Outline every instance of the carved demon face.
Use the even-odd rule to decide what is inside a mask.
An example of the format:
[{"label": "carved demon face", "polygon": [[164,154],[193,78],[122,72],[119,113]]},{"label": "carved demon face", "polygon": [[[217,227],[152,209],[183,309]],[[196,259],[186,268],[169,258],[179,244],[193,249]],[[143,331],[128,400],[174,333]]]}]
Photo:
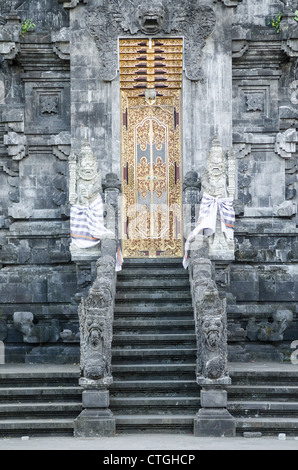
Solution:
[{"label": "carved demon face", "polygon": [[220,316],[208,317],[210,316],[203,318],[202,325],[202,330],[209,348],[214,350],[219,345],[223,329],[223,326],[221,317]]},{"label": "carved demon face", "polygon": [[103,346],[103,333],[104,323],[102,320],[98,320],[90,316],[87,320],[86,324],[87,328],[88,340],[90,347],[94,350],[102,350]]},{"label": "carved demon face", "polygon": [[155,34],[161,31],[163,26],[164,21],[165,11],[162,3],[155,0],[156,1],[150,2],[142,2],[139,6],[137,12],[138,17],[137,18],[139,27],[142,32],[146,34]]},{"label": "carved demon face", "polygon": [[97,164],[93,159],[88,158],[84,158],[81,162],[78,169],[78,173],[80,178],[84,180],[88,181],[92,179],[96,176]]}]

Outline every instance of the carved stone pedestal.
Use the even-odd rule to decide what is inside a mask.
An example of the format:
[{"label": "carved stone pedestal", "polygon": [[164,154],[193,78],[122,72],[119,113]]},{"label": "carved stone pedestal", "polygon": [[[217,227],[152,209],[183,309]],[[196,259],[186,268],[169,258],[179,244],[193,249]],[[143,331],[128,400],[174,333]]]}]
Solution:
[{"label": "carved stone pedestal", "polygon": [[89,386],[82,384],[80,380],[80,384],[88,388],[85,388],[82,394],[82,402],[83,410],[74,422],[74,437],[107,437],[115,435],[115,419],[112,412],[109,409],[109,391],[106,385]]},{"label": "carved stone pedestal", "polygon": [[201,408],[197,414],[194,421],[194,435],[198,437],[235,437],[236,433],[236,429],[235,420],[226,408],[227,404],[227,392],[219,386],[213,385],[204,385],[201,391]]}]

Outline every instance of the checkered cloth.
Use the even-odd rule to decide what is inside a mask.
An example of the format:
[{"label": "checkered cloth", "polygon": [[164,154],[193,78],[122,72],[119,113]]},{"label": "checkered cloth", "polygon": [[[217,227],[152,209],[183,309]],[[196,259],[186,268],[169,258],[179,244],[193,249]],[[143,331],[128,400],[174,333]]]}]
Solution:
[{"label": "checkered cloth", "polygon": [[225,233],[227,238],[231,239],[233,236],[235,221],[235,213],[233,207],[233,198],[215,198],[204,192],[202,199],[200,209],[199,217],[196,228],[191,232],[186,241],[185,246],[185,254],[183,260],[183,265],[185,269],[187,268],[189,263],[188,256],[188,251],[191,240],[200,232],[205,229],[209,229],[211,231],[210,235],[215,233],[216,227],[217,213],[219,212],[220,216],[222,233]]},{"label": "checkered cloth", "polygon": [[[96,246],[102,238],[114,238],[115,236],[112,231],[108,230],[104,225],[103,206],[102,200],[99,195],[96,200],[88,206],[78,205],[72,205],[70,213],[70,224],[71,238],[75,245],[82,249]],[[120,247],[118,245],[116,256],[116,271],[120,270],[123,262],[123,260]]]}]

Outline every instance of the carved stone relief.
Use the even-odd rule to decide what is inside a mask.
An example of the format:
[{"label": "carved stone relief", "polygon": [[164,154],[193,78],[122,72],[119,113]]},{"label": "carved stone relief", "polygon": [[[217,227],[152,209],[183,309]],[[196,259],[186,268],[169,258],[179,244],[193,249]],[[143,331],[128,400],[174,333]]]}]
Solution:
[{"label": "carved stone relief", "polygon": [[220,384],[229,383],[230,380],[227,369],[227,328],[226,305],[226,299],[221,299],[215,282],[212,279],[212,266],[211,262],[207,257],[207,252],[206,237],[201,235],[201,242],[196,240],[196,248],[201,243],[201,249],[193,252],[191,258],[190,280],[195,313],[197,344],[197,371],[196,369],[197,381],[200,384]]},{"label": "carved stone relief", "polygon": [[111,349],[112,333],[113,309],[115,286],[115,259],[108,255],[98,259],[96,266],[97,270],[97,276],[95,281],[92,286],[86,299],[82,298],[78,311],[80,323],[81,347],[81,360],[80,365],[82,378],[90,381],[99,381],[104,384],[108,384],[112,382],[111,366]]},{"label": "carved stone relief", "polygon": [[184,58],[187,77],[192,80],[199,80],[203,78],[200,66],[200,61],[206,38],[212,33],[215,25],[215,14],[211,7],[204,5],[198,5],[196,1],[181,0],[174,2],[169,2],[165,0],[149,2],[143,1],[138,3],[125,0],[112,0],[99,7],[91,7],[86,9],[86,22],[89,33],[95,40],[100,53],[102,63],[101,70],[101,76],[103,80],[109,81],[115,78],[118,66],[117,44],[118,36],[142,34],[151,35],[169,34],[184,37]]},{"label": "carved stone relief", "polygon": [[[235,160],[233,152],[227,158],[216,136],[213,141],[211,149],[207,157],[207,165],[202,174],[202,190],[214,198],[234,198],[235,186]],[[233,259],[234,255],[234,234],[233,230],[228,230],[226,234],[223,233],[218,220],[217,221],[215,234],[209,240],[210,245],[209,250],[209,254],[214,260],[218,257],[222,259]],[[208,228],[204,233],[208,236]]]}]

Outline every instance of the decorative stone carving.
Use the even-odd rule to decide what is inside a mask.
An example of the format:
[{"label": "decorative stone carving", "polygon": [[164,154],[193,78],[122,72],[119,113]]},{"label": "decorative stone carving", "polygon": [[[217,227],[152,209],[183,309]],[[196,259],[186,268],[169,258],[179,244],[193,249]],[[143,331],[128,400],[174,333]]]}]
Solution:
[{"label": "decorative stone carving", "polygon": [[69,28],[62,28],[60,31],[56,32],[52,32],[51,39],[52,39],[53,47],[54,52],[58,55],[59,58],[69,60],[70,54],[70,32]]},{"label": "decorative stone carving", "polygon": [[82,298],[79,308],[80,329],[81,337],[81,374],[85,379],[100,381],[105,384],[112,383],[111,364],[111,350],[112,332],[113,310],[113,302],[115,286],[115,259],[109,256],[105,256],[98,260],[96,265],[97,271],[97,276],[95,281],[90,289],[86,299]]},{"label": "decorative stone carving", "polygon": [[38,343],[57,342],[60,335],[60,331],[59,324],[58,320],[52,320],[50,325],[44,324],[36,324],[34,321],[34,316],[32,312],[15,312],[13,318],[15,327],[23,334],[23,338],[24,342],[29,343]]},{"label": "decorative stone carving", "polygon": [[298,141],[298,134],[295,128],[290,128],[285,131],[286,132],[281,132],[277,134],[275,148],[275,152],[280,156],[285,159],[288,159],[292,157],[292,154],[296,152],[296,145]]},{"label": "decorative stone carving", "polygon": [[6,24],[1,27],[0,34],[0,54],[6,59],[13,59],[16,57],[20,50],[21,23],[21,18],[12,13],[6,17]]},{"label": "decorative stone carving", "polygon": [[64,161],[68,161],[70,154],[71,140],[71,136],[69,132],[60,132],[59,134],[55,135],[52,136],[49,143],[53,146],[53,152],[56,157],[60,160]]},{"label": "decorative stone carving", "polygon": [[69,198],[70,204],[75,204],[75,203],[87,206],[95,200],[101,189],[101,174],[97,168],[97,161],[89,143],[85,140],[82,145],[81,153],[77,157],[75,153],[71,153],[69,160]]},{"label": "decorative stone carving", "polygon": [[109,254],[115,252],[115,242],[109,247],[105,247],[105,256],[99,258],[96,264],[96,278],[88,293],[86,299],[82,298],[79,308],[81,354],[80,363],[81,373],[80,384],[83,388],[82,400],[83,410],[74,422],[74,437],[83,437],[114,435],[115,431],[115,420],[109,408],[109,394],[108,387],[113,381],[111,367],[111,352],[113,314],[116,282],[115,267],[115,257]]},{"label": "decorative stone carving", "polygon": [[293,312],[289,310],[277,310],[273,315],[273,322],[264,321],[257,323],[256,318],[251,318],[248,323],[247,328],[247,336],[250,340],[254,341],[258,340],[263,341],[282,341],[284,333],[291,323],[293,319]]},{"label": "decorative stone carving", "polygon": [[208,381],[217,381],[220,383],[229,383],[228,373],[226,368],[227,364],[227,331],[226,308],[226,301],[220,299],[215,283],[211,279],[203,289],[197,285],[196,300],[197,324],[197,341],[198,345],[197,378],[198,383],[208,383]]},{"label": "decorative stone carving", "polygon": [[263,111],[264,107],[264,98],[263,94],[253,93],[251,93],[246,95],[245,94],[247,111]]},{"label": "decorative stone carving", "polygon": [[19,134],[15,132],[8,132],[4,137],[4,143],[8,148],[8,153],[12,158],[14,160],[22,160],[27,154],[27,139],[25,135]]},{"label": "decorative stone carving", "polygon": [[226,408],[227,404],[227,393],[224,386],[231,383],[227,368],[227,330],[226,299],[220,299],[216,284],[212,279],[212,264],[208,257],[208,246],[205,235],[199,235],[195,241],[196,248],[191,251],[190,276],[192,294],[195,316],[197,347],[196,381],[202,388],[200,393],[201,401],[201,407],[194,420],[194,436],[210,436],[235,435],[235,421]]},{"label": "decorative stone carving", "polygon": [[94,38],[100,53],[101,63],[101,76],[103,80],[109,81],[115,78],[118,66],[117,38],[126,34],[134,35],[140,32],[147,35],[163,34],[179,35],[183,36],[185,50],[184,61],[187,77],[191,80],[201,80],[203,76],[199,65],[206,39],[212,32],[215,25],[215,14],[211,7],[204,5],[198,5],[197,1],[178,0],[174,2],[167,0],[153,1],[149,3],[146,1],[112,0],[99,7],[91,7],[86,10],[86,24],[89,32]]},{"label": "decorative stone carving", "polygon": [[42,114],[46,114],[50,115],[59,113],[59,98],[58,94],[54,94],[42,95],[41,93],[40,98],[40,113]]},{"label": "decorative stone carving", "polygon": [[63,3],[64,8],[68,9],[72,9],[79,5],[79,3],[87,4],[88,2],[88,0],[71,0],[67,1],[63,0],[58,0],[58,3]]},{"label": "decorative stone carving", "polygon": [[[222,199],[234,197],[235,187],[235,160],[234,155],[231,151],[227,159],[225,154],[217,137],[215,137],[212,143],[212,147],[207,157],[207,166],[204,168],[202,176],[202,190],[214,198]],[[222,232],[221,227],[220,219],[217,217],[216,229],[215,233],[209,239],[210,246],[209,251],[209,255],[214,259],[234,259],[234,234],[233,230],[227,230],[225,234]],[[209,236],[208,228],[204,233]]]},{"label": "decorative stone carving", "polygon": [[[106,277],[110,269],[115,269],[115,262],[113,258],[108,256],[99,259],[97,264],[98,274],[96,280],[93,284],[86,299],[82,299],[79,308],[79,312],[81,339],[81,375],[87,379],[100,380],[107,385],[112,382],[111,366],[111,352],[112,332],[113,310],[113,294],[114,286],[109,277]],[[102,268],[104,264],[107,271]]]},{"label": "decorative stone carving", "polygon": [[[98,200],[100,206],[101,202],[100,190],[101,192],[101,174],[97,167],[97,160],[91,149],[90,144],[85,140],[82,145],[81,153],[78,156],[72,152],[69,157],[69,201],[71,205],[77,205],[85,207],[86,217],[91,204]],[[94,240],[87,245],[83,247],[73,239],[71,243],[70,248],[73,260],[84,257],[97,259],[100,252],[99,241]],[[96,214],[96,217],[102,218],[102,214]],[[71,212],[71,223],[73,217]]]}]

